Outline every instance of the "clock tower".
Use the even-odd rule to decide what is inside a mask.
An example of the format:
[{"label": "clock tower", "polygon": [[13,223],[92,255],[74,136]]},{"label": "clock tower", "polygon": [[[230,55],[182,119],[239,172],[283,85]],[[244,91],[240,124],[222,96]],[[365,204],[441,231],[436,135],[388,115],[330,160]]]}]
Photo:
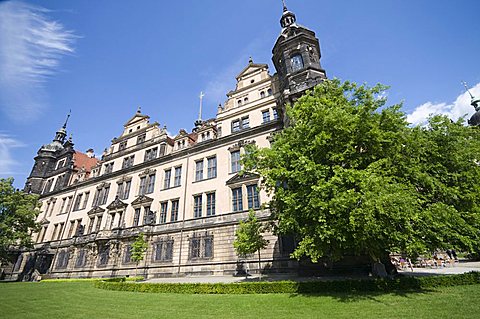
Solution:
[{"label": "clock tower", "polygon": [[326,72],[321,66],[320,61],[321,55],[319,41],[316,37],[314,32],[303,26],[297,24],[295,14],[288,10],[284,1],[283,6],[283,13],[280,22],[282,30],[272,50],[273,56],[272,60],[276,69],[279,82],[280,96],[281,102],[293,102],[307,90],[312,89],[326,78]]}]

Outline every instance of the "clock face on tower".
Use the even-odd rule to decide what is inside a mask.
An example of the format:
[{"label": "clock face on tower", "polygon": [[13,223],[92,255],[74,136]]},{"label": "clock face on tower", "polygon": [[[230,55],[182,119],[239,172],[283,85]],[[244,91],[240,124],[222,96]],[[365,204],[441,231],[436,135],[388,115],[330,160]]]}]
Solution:
[{"label": "clock face on tower", "polygon": [[299,54],[295,54],[297,55],[292,56],[290,60],[293,72],[300,70],[304,67],[303,59],[301,55]]}]

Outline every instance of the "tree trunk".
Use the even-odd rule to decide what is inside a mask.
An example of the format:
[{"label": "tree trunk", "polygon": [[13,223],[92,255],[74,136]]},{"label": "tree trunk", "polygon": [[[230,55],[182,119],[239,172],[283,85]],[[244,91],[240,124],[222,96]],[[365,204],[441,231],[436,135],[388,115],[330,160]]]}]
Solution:
[{"label": "tree trunk", "polygon": [[136,276],[137,278],[138,265],[139,262],[137,260],[135,270],[135,281],[137,281],[137,279]]},{"label": "tree trunk", "polygon": [[261,267],[261,261],[260,248],[258,251],[258,260],[259,278],[260,282],[262,280]]}]

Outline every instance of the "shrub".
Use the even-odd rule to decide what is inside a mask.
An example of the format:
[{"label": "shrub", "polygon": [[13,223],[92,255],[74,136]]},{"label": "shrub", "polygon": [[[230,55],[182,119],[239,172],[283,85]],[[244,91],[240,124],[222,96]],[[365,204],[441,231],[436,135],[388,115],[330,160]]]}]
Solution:
[{"label": "shrub", "polygon": [[468,285],[473,284],[480,284],[480,272],[472,272],[464,274],[455,275],[424,277],[401,277],[394,279],[355,280],[329,281],[296,282],[290,281],[266,282],[226,283],[217,283],[213,284],[205,283],[189,283],[185,284],[175,283],[135,283],[127,282],[122,278],[115,278],[94,282],[94,286],[101,289],[137,292],[164,293],[205,294],[255,294],[278,293],[290,293],[315,294],[337,292],[377,292],[400,291],[413,291],[444,286]]}]

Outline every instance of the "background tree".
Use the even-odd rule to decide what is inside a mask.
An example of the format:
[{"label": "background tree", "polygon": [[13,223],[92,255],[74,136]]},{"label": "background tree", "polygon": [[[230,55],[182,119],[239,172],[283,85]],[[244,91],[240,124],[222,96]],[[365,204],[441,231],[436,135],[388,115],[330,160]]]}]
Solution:
[{"label": "background tree", "polygon": [[440,116],[432,117],[426,127],[410,127],[400,105],[386,107],[385,86],[379,85],[371,88],[353,83],[330,80],[316,87],[313,93],[301,97],[293,107],[286,107],[291,125],[275,135],[270,149],[259,149],[251,145],[244,158],[245,169],[259,172],[262,177],[262,183],[273,196],[270,205],[277,233],[297,235],[299,242],[293,255],[298,258],[305,255],[315,262],[322,257],[337,259],[346,254],[370,255],[374,262],[392,251],[402,251],[413,255],[448,247],[470,251],[478,249],[480,222],[479,214],[480,168],[480,133],[478,129],[464,126],[461,121],[455,122]]},{"label": "background tree", "polygon": [[16,190],[13,186],[13,177],[6,179],[0,179],[0,262],[12,262],[11,257],[11,249],[15,247],[18,248],[31,248],[33,245],[31,234],[39,229],[35,221],[39,213],[36,207],[38,207],[38,196],[24,193],[23,191]]},{"label": "background tree", "polygon": [[233,244],[237,254],[242,257],[258,252],[258,259],[259,275],[261,280],[261,255],[260,250],[265,248],[268,244],[268,240],[264,239],[262,233],[263,228],[261,224],[258,220],[253,210],[250,210],[248,217],[245,221],[240,221],[239,227],[236,232],[236,238]]},{"label": "background tree", "polygon": [[135,262],[136,263],[135,272],[135,277],[137,277],[137,273],[138,267],[139,262],[144,260],[146,250],[147,250],[148,246],[143,233],[140,233],[132,244],[131,247],[131,260]]}]

